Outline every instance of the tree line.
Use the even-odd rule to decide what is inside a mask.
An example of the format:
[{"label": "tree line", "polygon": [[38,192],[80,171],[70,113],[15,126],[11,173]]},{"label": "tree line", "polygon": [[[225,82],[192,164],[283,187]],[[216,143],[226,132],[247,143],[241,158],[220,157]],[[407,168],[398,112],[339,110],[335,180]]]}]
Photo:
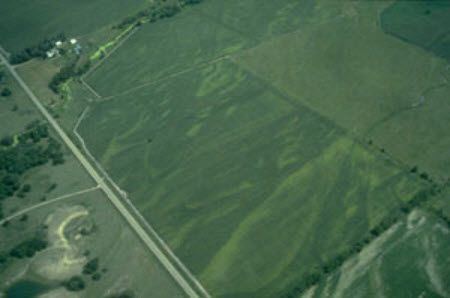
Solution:
[{"label": "tree line", "polygon": [[64,33],[60,33],[56,35],[45,39],[34,45],[25,48],[17,52],[12,53],[9,59],[11,64],[19,64],[30,60],[34,58],[46,58],[46,54],[50,49],[54,48],[56,41],[65,41],[66,37]]},{"label": "tree line", "polygon": [[45,39],[34,45],[27,47],[24,49],[14,53],[12,53],[8,60],[13,64],[17,64],[25,62],[34,58],[41,58],[43,59],[47,57],[47,51],[55,47],[55,42],[59,40],[62,41],[66,41],[66,37],[64,33],[60,33],[56,35]]},{"label": "tree line", "polygon": [[160,19],[169,18],[175,15],[180,11],[182,6],[189,5],[193,5],[202,2],[202,0],[181,0],[174,2],[169,2],[165,0],[157,0],[149,7],[140,11],[133,15],[129,16],[124,19],[118,24],[113,26],[114,29],[123,29],[131,25],[139,26],[146,21],[150,22],[154,22]]},{"label": "tree line", "polygon": [[1,97],[8,97],[12,95],[12,91],[7,87],[9,86],[1,86],[5,83],[6,79],[6,75],[5,73],[1,68],[0,70],[0,85],[1,89],[0,94]]},{"label": "tree line", "polygon": [[48,86],[55,94],[59,93],[61,84],[65,83],[72,78],[80,77],[88,71],[91,65],[90,59],[83,63],[78,63],[80,59],[76,58],[78,59],[61,68],[58,73],[53,76],[48,85]]},{"label": "tree line", "polygon": [[442,191],[443,188],[433,183],[430,187],[419,191],[414,195],[412,199],[401,204],[398,208],[394,210],[376,225],[359,241],[358,241],[348,248],[322,264],[319,268],[307,273],[289,289],[285,293],[280,296],[284,298],[297,298],[305,291],[313,286],[317,285],[321,281],[342,266],[343,263],[351,257],[357,254],[384,232],[386,231],[401,219],[405,215],[415,208],[422,206],[427,201]]}]

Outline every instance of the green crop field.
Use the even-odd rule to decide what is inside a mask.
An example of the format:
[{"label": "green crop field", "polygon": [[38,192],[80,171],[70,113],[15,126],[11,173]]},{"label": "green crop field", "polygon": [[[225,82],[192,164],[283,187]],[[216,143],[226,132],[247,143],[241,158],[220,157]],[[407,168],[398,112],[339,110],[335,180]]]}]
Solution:
[{"label": "green crop field", "polygon": [[129,0],[125,1],[117,0],[86,0],[80,1],[60,0],[56,1],[52,0],[29,1],[25,0],[6,0],[2,2],[0,24],[0,44],[6,49],[13,52],[21,50],[26,47],[35,45],[44,39],[63,32],[69,37],[76,36],[80,36],[97,30],[105,26],[110,26],[117,23],[121,19],[129,15],[134,13],[149,3],[147,0]]},{"label": "green crop field", "polygon": [[413,44],[419,46],[436,54],[450,61],[450,1],[436,0],[438,1],[398,1],[383,12],[380,17],[382,27],[386,32]]},{"label": "green crop field", "polygon": [[370,152],[351,140],[332,123],[287,98],[278,91],[231,62],[222,61],[96,105],[81,124],[80,131],[89,147],[115,179],[130,195],[136,205],[213,294],[222,297],[259,297],[276,295],[315,265],[319,265],[358,240],[394,207],[410,198],[421,187],[409,174],[393,166],[380,154]]},{"label": "green crop field", "polygon": [[[378,13],[386,6],[384,2],[354,2],[352,7],[340,15],[337,19],[319,24],[312,23],[293,33],[276,38],[238,55],[235,60],[260,78],[273,84],[288,94],[294,100],[304,104],[365,141],[372,139],[381,147],[403,162],[425,169],[431,173],[446,177],[450,168],[447,149],[450,144],[450,138],[447,129],[450,125],[450,117],[446,117],[450,112],[450,90],[448,81],[450,74],[446,61],[439,58],[423,50],[384,33],[377,25]],[[398,143],[399,137],[404,140]]]},{"label": "green crop field", "polygon": [[[213,297],[229,298],[268,297],[298,298],[327,297],[444,297],[449,296],[449,250],[450,134],[449,4],[445,1],[216,0],[191,1],[166,0],[132,18],[121,31],[110,28],[153,2],[149,0],[113,1],[100,0],[76,2],[43,0],[29,4],[7,0],[0,15],[0,45],[13,52],[62,31],[79,39],[84,51],[79,57],[70,49],[53,59],[33,59],[15,68],[93,165],[121,188],[116,194],[130,201]],[[29,213],[30,218],[16,217],[0,233],[0,280],[9,280],[28,263],[17,260],[2,274],[2,254],[14,244],[1,239],[22,240],[19,230],[23,228],[25,238],[44,223],[52,247],[56,235],[65,236],[82,262],[66,272],[80,273],[80,266],[95,256],[108,268],[96,282],[84,274],[88,286],[80,296],[104,298],[130,288],[136,297],[180,297],[182,292],[154,256],[150,254],[98,189],[84,195],[50,203]],[[28,172],[23,178],[34,190],[25,199],[9,198],[2,206],[7,216],[40,202],[94,186],[77,161],[66,152],[67,163],[56,167],[46,165]],[[39,118],[27,98],[9,76],[5,78],[14,95],[0,99],[0,117],[7,120],[0,133],[19,133],[27,120]],[[56,268],[62,254],[39,253],[25,276],[40,281],[45,268]],[[60,84],[51,91],[47,86],[61,66],[67,66],[57,79]],[[51,193],[45,193],[51,183],[59,185]],[[0,282],[0,291],[10,286]]]},{"label": "green crop field", "polygon": [[345,263],[340,270],[317,287],[312,289],[302,297],[306,298],[335,297],[375,297],[379,296],[390,297],[448,297],[450,293],[450,287],[448,280],[450,269],[447,265],[450,260],[448,253],[450,247],[449,228],[437,218],[427,213],[416,211],[411,213],[407,220],[403,221],[392,228],[376,241],[361,252],[359,256],[352,259]]},{"label": "green crop field", "polygon": [[[260,3],[260,1],[220,1],[206,1],[200,6],[187,9],[172,19],[164,20],[148,26],[144,26],[117,51],[110,56],[108,63],[105,63],[88,77],[88,81],[102,96],[111,96],[142,85],[150,84],[154,81],[207,64],[244,48],[255,46],[263,37],[269,38],[302,26],[306,21],[313,6],[312,1],[301,1],[297,3],[287,0]],[[252,12],[251,7],[258,6],[257,20],[248,17]],[[119,80],[121,84],[110,84]]]}]

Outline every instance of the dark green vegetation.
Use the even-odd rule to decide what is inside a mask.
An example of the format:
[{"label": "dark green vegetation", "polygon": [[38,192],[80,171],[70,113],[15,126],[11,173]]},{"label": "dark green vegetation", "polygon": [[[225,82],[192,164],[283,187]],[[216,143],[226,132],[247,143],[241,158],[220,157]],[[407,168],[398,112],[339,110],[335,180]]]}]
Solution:
[{"label": "dark green vegetation", "polygon": [[379,15],[391,4],[381,1],[338,2],[334,1],[210,1],[180,12],[173,18],[143,26],[86,79],[105,101],[95,104],[80,126],[80,131],[89,148],[157,230],[212,294],[221,297],[269,297],[283,295],[297,296],[307,288],[334,274],[346,260],[356,256],[416,208],[421,208],[441,191],[450,166],[448,155],[449,100],[448,71],[444,60],[387,34],[377,24]]},{"label": "dark green vegetation", "polygon": [[386,32],[395,36],[405,41],[423,48],[450,61],[450,2],[441,0],[426,0],[424,1],[399,1],[387,9],[383,11],[380,17],[381,25]]},{"label": "dark green vegetation", "polygon": [[1,92],[0,95],[3,97],[7,97],[11,96],[12,92],[11,91],[8,87],[4,87]]},{"label": "dark green vegetation", "polygon": [[48,85],[49,88],[55,93],[60,93],[60,85],[67,82],[70,79],[82,76],[85,73],[89,70],[90,66],[90,60],[83,63],[77,59],[62,67],[61,68],[58,73],[53,76]]},{"label": "dark green vegetation", "polygon": [[59,1],[47,0],[35,1],[31,2],[27,0],[6,0],[2,2],[2,8],[0,22],[0,44],[7,50],[13,53],[20,52],[24,49],[36,45],[43,40],[63,32],[69,38],[89,33],[111,25],[124,17],[141,9],[149,3],[145,0],[127,0],[129,1],[115,0],[79,1],[63,0]]},{"label": "dark green vegetation", "polygon": [[[8,217],[20,210],[49,199],[91,186],[93,182],[85,175],[83,170],[73,156],[66,154],[65,148],[60,146],[51,130],[47,129],[43,122],[39,122],[41,118],[22,89],[18,85],[8,72],[4,71],[4,75],[0,85],[6,86],[12,90],[12,95],[7,98],[0,98],[0,117],[1,121],[0,130],[0,156],[2,156],[1,172],[2,177],[9,171],[14,172],[9,174],[13,178],[8,180],[15,185],[15,198],[5,199],[1,202],[4,217]],[[11,193],[11,188],[2,186],[0,191],[4,196],[4,192]],[[65,159],[64,164],[60,164]]]},{"label": "dark green vegetation", "polygon": [[369,245],[357,256],[350,259],[335,273],[308,292],[304,297],[314,298],[329,297],[353,297],[357,294],[361,297],[375,297],[379,295],[386,297],[448,297],[450,293],[450,286],[447,279],[450,274],[449,260],[450,240],[448,235],[449,231],[438,218],[426,213],[415,211],[406,218],[390,229],[375,241]]},{"label": "dark green vegetation", "polygon": [[[375,226],[363,237],[363,239],[355,243],[350,247],[326,262],[319,268],[309,272],[304,276],[283,295],[283,297],[290,298],[297,297],[305,291],[323,281],[341,267],[345,261],[361,252],[364,248],[369,246],[394,225],[405,218],[405,215],[409,215],[415,209],[421,207],[437,195],[442,192],[442,187],[433,186],[428,189],[425,189],[417,192],[411,200],[404,202],[397,208],[392,210]],[[435,212],[441,216],[439,217],[447,223],[446,219],[442,212]]]},{"label": "dark green vegetation", "polygon": [[17,64],[25,62],[30,60],[34,58],[41,58],[43,59],[47,57],[47,51],[55,47],[55,41],[66,41],[66,37],[62,32],[54,37],[49,38],[42,41],[35,45],[26,48],[20,51],[12,53],[10,57],[10,62],[13,64]]},{"label": "dark green vegetation", "polygon": [[75,292],[84,290],[85,288],[85,283],[82,277],[80,276],[74,276],[69,279],[63,282],[62,285],[69,291]]},{"label": "dark green vegetation", "polygon": [[[0,202],[12,196],[19,191],[19,196],[23,196],[30,191],[31,186],[26,184],[21,187],[22,177],[30,170],[36,167],[41,166],[51,161],[53,165],[64,164],[63,152],[59,143],[49,135],[47,124],[36,121],[27,125],[25,131],[15,136],[5,136],[0,139]],[[4,217],[3,216],[0,204],[0,218]]]},{"label": "dark green vegetation", "polygon": [[31,258],[38,252],[48,247],[48,243],[45,239],[44,240],[42,235],[40,236],[36,236],[33,238],[22,242],[17,245],[10,251],[9,256],[16,258],[20,258],[19,259],[27,257],[27,258]]},{"label": "dark green vegetation", "polygon": [[25,297],[30,298],[37,298],[42,294],[46,292],[50,289],[49,287],[40,283],[33,281],[25,280],[17,282],[7,289],[6,293],[6,297],[11,298],[21,298]]},{"label": "dark green vegetation", "polygon": [[191,5],[200,3],[203,0],[168,0],[155,0],[149,7],[123,19],[119,24],[113,27],[119,29],[124,29],[129,26],[135,26],[140,25],[145,22],[150,22],[152,23],[162,19],[171,17],[177,14],[181,9],[185,5]]},{"label": "dark green vegetation", "polygon": [[[32,258],[39,252],[46,249],[48,247],[47,234],[45,227],[41,226],[33,228],[33,232],[29,233],[15,243],[14,242],[10,243],[6,246],[2,245],[0,248],[0,272],[4,271],[10,264],[12,262],[16,259]],[[0,228],[5,229],[9,229],[9,222],[6,226],[5,224]],[[22,221],[20,224],[22,227],[25,223]]]},{"label": "dark green vegetation", "polygon": [[90,275],[96,273],[99,268],[99,259],[97,258],[93,258],[86,263],[83,268],[83,274]]},{"label": "dark green vegetation", "polygon": [[10,97],[12,94],[12,92],[8,85],[6,84],[7,78],[7,77],[3,69],[1,67],[0,69],[0,91],[1,89],[0,96],[3,97]]}]

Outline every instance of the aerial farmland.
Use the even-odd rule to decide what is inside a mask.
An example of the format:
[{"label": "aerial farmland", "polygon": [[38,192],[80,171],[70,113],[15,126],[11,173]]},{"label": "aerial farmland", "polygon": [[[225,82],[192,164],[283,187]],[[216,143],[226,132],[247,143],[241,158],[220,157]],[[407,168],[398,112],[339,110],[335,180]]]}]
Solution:
[{"label": "aerial farmland", "polygon": [[0,297],[81,297],[122,298],[221,297],[225,298],[268,297],[450,297],[450,2],[444,1],[208,0],[146,0],[38,1],[32,2],[5,0],[0,6],[0,122]]}]

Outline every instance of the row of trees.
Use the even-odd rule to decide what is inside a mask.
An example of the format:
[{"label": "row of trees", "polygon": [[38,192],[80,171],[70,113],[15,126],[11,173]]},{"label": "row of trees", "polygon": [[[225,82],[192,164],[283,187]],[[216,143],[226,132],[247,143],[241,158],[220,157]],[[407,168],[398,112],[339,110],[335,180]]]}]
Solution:
[{"label": "row of trees", "polygon": [[17,64],[25,62],[34,58],[46,58],[46,52],[53,48],[55,46],[55,42],[59,40],[64,42],[66,39],[64,32],[43,40],[37,44],[32,46],[27,47],[20,51],[11,54],[10,59],[10,63]]},{"label": "row of trees", "polygon": [[336,270],[341,267],[342,264],[351,257],[362,251],[362,249],[368,245],[380,235],[391,227],[402,218],[402,216],[409,213],[413,209],[421,206],[431,198],[441,192],[441,186],[433,185],[427,189],[421,190],[416,193],[411,200],[402,204],[398,208],[394,210],[379,223],[370,230],[363,239],[355,243],[347,249],[343,251],[324,263],[318,268],[306,274],[291,288],[282,297],[289,298],[299,297],[304,291],[317,284]]},{"label": "row of trees", "polygon": [[53,76],[48,85],[49,88],[55,93],[59,93],[60,85],[68,81],[69,79],[81,76],[88,71],[91,65],[89,60],[83,63],[79,64],[78,58],[77,60],[72,62],[65,66],[60,69],[60,71]]},{"label": "row of trees", "polygon": [[[6,86],[1,86],[0,90],[0,96],[3,97],[8,97],[12,95],[12,91]],[[6,75],[4,71],[0,69],[0,85],[4,83],[5,83],[6,79]]]},{"label": "row of trees", "polygon": [[124,19],[118,24],[113,27],[115,29],[123,29],[131,25],[139,25],[145,21],[154,22],[160,19],[167,18],[171,17],[175,15],[180,11],[182,6],[189,5],[199,4],[203,0],[181,0],[177,3],[170,2],[170,3],[164,0],[158,0],[149,7],[131,16],[129,16]]}]

